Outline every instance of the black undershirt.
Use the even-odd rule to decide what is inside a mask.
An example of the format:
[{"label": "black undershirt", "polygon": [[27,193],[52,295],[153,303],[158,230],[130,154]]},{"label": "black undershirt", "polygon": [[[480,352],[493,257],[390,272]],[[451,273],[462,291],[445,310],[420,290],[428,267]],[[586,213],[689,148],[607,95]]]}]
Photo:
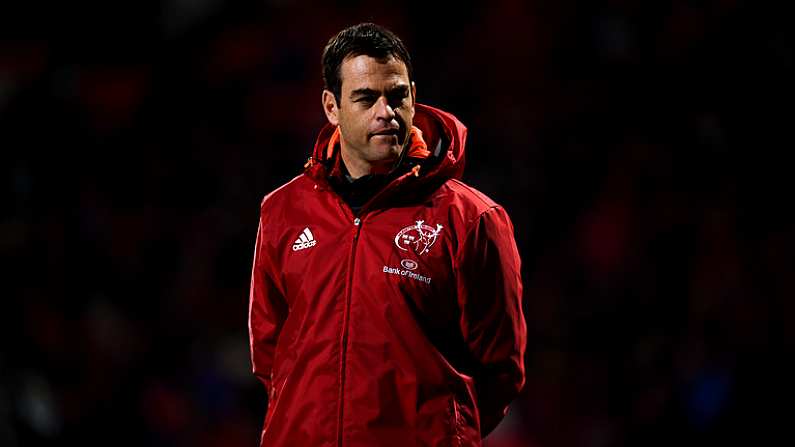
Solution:
[{"label": "black undershirt", "polygon": [[390,174],[368,174],[358,178],[354,179],[349,173],[343,162],[339,163],[343,175],[337,177],[333,177],[329,179],[331,186],[335,191],[349,206],[355,215],[358,215],[362,207],[390,181],[396,176],[394,174],[398,169],[393,170]]}]

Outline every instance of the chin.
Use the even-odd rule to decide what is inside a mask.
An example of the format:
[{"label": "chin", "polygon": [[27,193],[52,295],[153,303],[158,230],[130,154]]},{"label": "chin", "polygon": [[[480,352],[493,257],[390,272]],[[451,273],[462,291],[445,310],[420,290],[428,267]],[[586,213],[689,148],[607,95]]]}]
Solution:
[{"label": "chin", "polygon": [[398,157],[400,153],[400,146],[380,146],[378,147],[371,147],[369,152],[369,156],[367,157],[371,163],[381,162],[385,162],[394,159]]}]

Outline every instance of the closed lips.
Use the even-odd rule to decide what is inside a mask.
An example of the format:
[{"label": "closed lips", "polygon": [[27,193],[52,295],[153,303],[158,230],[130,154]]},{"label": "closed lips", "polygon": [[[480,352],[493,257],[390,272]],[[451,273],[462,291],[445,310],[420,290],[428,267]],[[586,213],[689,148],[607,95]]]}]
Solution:
[{"label": "closed lips", "polygon": [[398,129],[394,128],[396,129],[386,129],[371,133],[371,135],[397,135],[398,133]]}]

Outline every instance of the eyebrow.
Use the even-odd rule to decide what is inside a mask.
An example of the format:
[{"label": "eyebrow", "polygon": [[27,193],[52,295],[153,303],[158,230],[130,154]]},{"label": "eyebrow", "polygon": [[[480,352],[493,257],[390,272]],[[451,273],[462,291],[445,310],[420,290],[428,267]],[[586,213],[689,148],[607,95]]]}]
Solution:
[{"label": "eyebrow", "polygon": [[[358,96],[380,96],[381,92],[368,88],[361,88],[352,91],[350,97]],[[408,93],[409,89],[408,85],[400,85],[387,91],[387,95],[399,93],[404,94],[404,95]]]}]

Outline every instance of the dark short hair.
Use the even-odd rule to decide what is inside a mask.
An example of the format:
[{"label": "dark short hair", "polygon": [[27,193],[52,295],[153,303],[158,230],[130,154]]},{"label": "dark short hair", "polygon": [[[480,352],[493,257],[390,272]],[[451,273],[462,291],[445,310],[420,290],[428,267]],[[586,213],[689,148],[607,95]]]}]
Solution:
[{"label": "dark short hair", "polygon": [[404,63],[407,69],[410,83],[413,79],[413,71],[409,53],[400,38],[387,29],[373,23],[361,23],[344,29],[330,39],[323,51],[322,58],[324,88],[333,93],[339,106],[340,102],[342,81],[340,74],[340,68],[345,58],[364,55],[379,59],[384,59],[392,56]]}]

